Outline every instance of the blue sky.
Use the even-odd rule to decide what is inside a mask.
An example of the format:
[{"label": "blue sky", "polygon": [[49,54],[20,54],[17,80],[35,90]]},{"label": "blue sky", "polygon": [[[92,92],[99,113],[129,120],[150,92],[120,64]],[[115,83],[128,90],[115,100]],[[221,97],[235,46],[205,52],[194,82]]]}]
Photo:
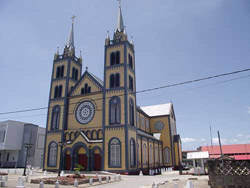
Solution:
[{"label": "blue sky", "polygon": [[[215,0],[211,1],[205,0],[124,0],[122,4],[123,16],[128,35],[133,36],[136,54],[136,78],[137,90],[145,89],[184,81],[242,69],[250,68],[250,0]],[[1,87],[0,112],[19,110],[47,106],[53,57],[58,45],[61,53],[64,46],[67,42],[71,25],[71,16],[75,13],[75,44],[78,56],[81,50],[83,54],[83,67],[89,66],[89,71],[103,79],[104,42],[108,29],[113,34],[117,21],[118,3],[114,0],[70,0],[45,0],[41,1],[35,0],[0,0],[0,63],[1,67],[0,82]],[[141,106],[164,103],[173,101],[177,120],[177,131],[182,136],[183,149],[194,149],[209,142],[209,121],[212,125],[213,137],[217,135],[216,131],[220,130],[224,144],[245,143],[250,142],[250,133],[249,129],[250,121],[250,92],[249,77],[220,84],[206,86],[221,81],[250,75],[250,71],[240,74],[193,84],[146,93],[137,95],[137,104]],[[32,112],[16,114],[2,115],[0,121],[10,119],[34,123],[46,127],[46,110]],[[215,137],[213,142],[217,142]]]}]

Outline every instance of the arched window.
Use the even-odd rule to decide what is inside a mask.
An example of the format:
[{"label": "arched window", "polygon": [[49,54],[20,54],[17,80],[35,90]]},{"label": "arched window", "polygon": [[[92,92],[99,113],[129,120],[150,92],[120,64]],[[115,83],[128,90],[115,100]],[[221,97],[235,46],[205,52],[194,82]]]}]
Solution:
[{"label": "arched window", "polygon": [[60,77],[63,77],[64,75],[64,66],[61,66]]},{"label": "arched window", "polygon": [[62,97],[62,86],[61,84],[58,88],[58,97]]},{"label": "arched window", "polygon": [[110,75],[110,88],[114,88],[115,86],[115,77],[112,73],[112,75]]},{"label": "arched window", "polygon": [[134,103],[132,99],[130,97],[129,106],[129,111],[130,125],[134,125]]},{"label": "arched window", "polygon": [[120,52],[118,51],[116,52],[112,52],[110,55],[110,64],[111,66],[116,64],[120,64]]},{"label": "arched window", "polygon": [[136,158],[136,154],[135,156],[136,153],[136,149],[135,151],[136,147],[135,149],[136,145],[135,147],[135,141],[132,137],[130,140],[130,164],[131,166],[135,166]]},{"label": "arched window", "polygon": [[164,150],[164,163],[170,163],[170,149],[167,147],[165,147]]},{"label": "arched window", "polygon": [[75,79],[77,82],[78,78],[78,70],[76,68],[75,73]]},{"label": "arched window", "polygon": [[114,138],[110,140],[109,145],[109,160],[110,166],[115,167],[120,167],[121,165],[121,143],[119,139],[115,138]]},{"label": "arched window", "polygon": [[59,129],[60,117],[60,106],[55,106],[54,108],[53,106],[52,113],[52,117],[51,126],[51,130],[57,130]]},{"label": "arched window", "polygon": [[149,150],[150,157],[149,161],[151,165],[153,162],[153,148],[151,144],[150,146],[150,152]]},{"label": "arched window", "polygon": [[147,148],[145,143],[144,142],[143,149],[143,164],[146,165],[147,163]]},{"label": "arched window", "polygon": [[58,146],[57,148],[57,143],[53,141],[53,142],[50,143],[48,149],[48,166],[51,166],[55,167],[57,162],[57,152]]},{"label": "arched window", "polygon": [[70,140],[74,140],[75,136],[74,132],[71,132],[70,135]]},{"label": "arched window", "polygon": [[117,51],[115,57],[116,64],[120,64],[120,53],[121,52]]},{"label": "arched window", "polygon": [[60,74],[61,68],[59,67],[57,67],[56,76],[56,78],[59,78],[61,74],[61,72]]},{"label": "arched window", "polygon": [[120,87],[120,74],[118,72],[115,76],[115,87]]},{"label": "arched window", "polygon": [[120,87],[120,74],[118,73],[114,74],[116,75],[112,74],[110,76],[110,88]]},{"label": "arched window", "polygon": [[102,139],[103,137],[103,135],[102,130],[98,130],[98,139]]},{"label": "arched window", "polygon": [[155,146],[155,164],[159,163],[158,162],[158,148],[159,147]]},{"label": "arched window", "polygon": [[115,53],[113,51],[110,55],[110,65],[114,65],[115,63]]},{"label": "arched window", "polygon": [[59,93],[59,89],[57,85],[54,89],[54,98],[57,98]]},{"label": "arched window", "polygon": [[162,164],[162,147],[160,145],[159,150],[159,154],[160,164]]},{"label": "arched window", "polygon": [[81,90],[81,94],[85,94],[85,89],[83,87]]},{"label": "arched window", "polygon": [[130,75],[129,77],[129,90],[130,88],[133,92],[133,79]]},{"label": "arched window", "polygon": [[93,130],[92,133],[92,137],[91,138],[95,140],[97,139],[97,134],[96,130]]},{"label": "arched window", "polygon": [[129,53],[129,66],[132,70],[133,68],[133,59],[131,55]]},{"label": "arched window", "polygon": [[120,99],[119,97],[112,97],[109,102],[109,108],[110,110],[109,115],[110,113],[109,118],[110,124],[120,124],[120,118],[121,120],[120,116],[121,114],[120,112],[121,108]]}]

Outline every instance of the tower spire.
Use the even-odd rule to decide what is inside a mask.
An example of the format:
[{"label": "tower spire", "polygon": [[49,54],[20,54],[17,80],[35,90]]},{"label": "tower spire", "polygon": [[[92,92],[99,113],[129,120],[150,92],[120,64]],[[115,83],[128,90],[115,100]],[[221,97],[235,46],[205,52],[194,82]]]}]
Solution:
[{"label": "tower spire", "polygon": [[72,27],[70,33],[68,45],[69,48],[74,49],[75,48],[74,45],[74,22],[75,16],[74,15],[71,17],[72,21]]},{"label": "tower spire", "polygon": [[119,32],[124,30],[124,24],[122,15],[121,4],[121,0],[117,0],[119,3],[118,16],[117,29]]}]

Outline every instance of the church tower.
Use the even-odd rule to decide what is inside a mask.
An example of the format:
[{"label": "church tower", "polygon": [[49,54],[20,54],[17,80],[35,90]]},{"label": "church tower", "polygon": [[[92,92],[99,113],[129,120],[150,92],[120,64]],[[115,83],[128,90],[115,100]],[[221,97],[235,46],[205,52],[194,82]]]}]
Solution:
[{"label": "church tower", "polygon": [[[74,36],[74,21],[75,15],[72,18],[72,25],[70,33],[69,40],[64,49],[63,54],[60,55],[58,49],[54,57],[52,72],[50,91],[49,98],[48,110],[46,132],[46,136],[44,158],[44,169],[57,169],[59,166],[60,153],[59,149],[49,150],[56,152],[52,154],[48,152],[48,148],[59,148],[58,143],[64,141],[64,130],[67,130],[68,98],[70,91],[79,79],[82,73],[82,60],[81,55],[78,59],[75,55]],[[53,155],[58,156],[56,161],[52,156],[49,160],[48,157]]]},{"label": "church tower", "polygon": [[[112,39],[110,39],[109,32],[105,42],[104,72],[104,99],[103,106],[106,108],[103,111],[103,126],[104,134],[103,149],[106,157],[103,159],[104,169],[110,171],[118,171],[127,173],[137,169],[136,140],[136,131],[137,131],[135,118],[136,116],[136,97],[135,93],[136,89],[135,84],[135,65],[134,46],[133,41],[129,42],[123,20],[121,7],[121,3],[119,0],[118,19],[117,25]],[[120,150],[120,156],[116,156],[118,153],[114,151]]]}]

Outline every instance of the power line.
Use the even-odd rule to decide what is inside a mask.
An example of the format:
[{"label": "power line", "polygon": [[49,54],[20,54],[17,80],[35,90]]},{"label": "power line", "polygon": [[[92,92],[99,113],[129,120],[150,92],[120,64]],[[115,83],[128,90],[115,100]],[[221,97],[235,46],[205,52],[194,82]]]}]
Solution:
[{"label": "power line", "polygon": [[[221,77],[237,74],[245,72],[250,71],[250,68],[246,69],[245,69],[237,71],[221,74],[207,77],[201,78],[198,79],[181,82],[167,85],[153,88],[143,90],[129,93],[127,94],[121,94],[116,96],[123,96],[131,94],[141,93],[153,91],[167,88],[179,86],[193,83],[198,82],[205,81],[203,80],[208,80]],[[21,113],[26,112],[42,110],[50,108],[48,107],[39,107],[41,108],[37,108],[22,110],[14,111],[4,112],[0,113],[0,115],[12,114],[17,113]],[[95,101],[102,100],[112,98],[110,97],[102,97],[92,100]],[[78,102],[76,103],[71,103],[68,105],[77,104],[78,104]],[[59,106],[63,106],[65,105],[61,105]]]}]

